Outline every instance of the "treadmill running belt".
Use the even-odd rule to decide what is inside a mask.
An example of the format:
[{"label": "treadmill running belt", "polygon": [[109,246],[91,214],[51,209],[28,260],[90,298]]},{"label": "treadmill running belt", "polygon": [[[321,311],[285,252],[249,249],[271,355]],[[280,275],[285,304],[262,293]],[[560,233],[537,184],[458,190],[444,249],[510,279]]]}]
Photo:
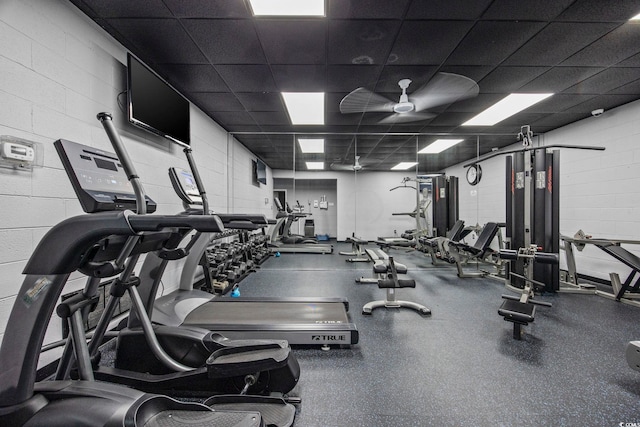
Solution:
[{"label": "treadmill running belt", "polygon": [[325,303],[321,302],[313,303],[270,302],[266,303],[258,302],[232,301],[223,301],[217,300],[203,304],[189,313],[184,320],[183,325],[200,325],[212,324],[243,325],[253,323],[279,325],[292,324],[325,324],[330,323],[334,324],[349,323],[344,305],[340,303]]}]

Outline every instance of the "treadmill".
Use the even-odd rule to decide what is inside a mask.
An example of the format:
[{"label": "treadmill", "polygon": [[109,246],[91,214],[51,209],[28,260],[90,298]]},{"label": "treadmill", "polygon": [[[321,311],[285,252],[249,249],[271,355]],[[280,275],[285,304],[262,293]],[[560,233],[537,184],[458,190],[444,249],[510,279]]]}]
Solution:
[{"label": "treadmill", "polygon": [[[199,266],[200,259],[211,242],[212,234],[200,233],[191,240],[188,254],[185,258],[179,289],[156,299],[162,276],[168,260],[159,258],[155,253],[148,253],[139,274],[141,282],[138,288],[150,318],[156,323],[172,326],[195,326],[212,330],[232,339],[275,339],[288,341],[290,345],[318,345],[326,349],[330,346],[347,346],[358,343],[359,337],[357,328],[350,320],[348,314],[349,305],[346,298],[332,298],[322,297],[300,298],[241,297],[215,296],[208,292],[192,289]],[[174,188],[182,200],[187,212],[193,214],[208,211],[206,194],[191,155],[191,148],[184,148],[193,172],[177,168],[171,168],[169,174]],[[226,228],[264,226],[267,222],[264,216],[250,216],[218,214]],[[190,206],[201,206],[197,210]]]},{"label": "treadmill", "polygon": [[[272,227],[270,233],[270,246],[273,253],[307,253],[328,254],[333,253],[333,245],[328,244],[319,243],[314,239],[305,238],[302,236],[297,237],[290,234],[290,228],[293,222],[297,219],[308,216],[307,214],[286,211],[278,198],[274,198],[274,202],[278,210],[276,218],[276,222]],[[280,228],[284,228],[284,233],[280,233]]]}]

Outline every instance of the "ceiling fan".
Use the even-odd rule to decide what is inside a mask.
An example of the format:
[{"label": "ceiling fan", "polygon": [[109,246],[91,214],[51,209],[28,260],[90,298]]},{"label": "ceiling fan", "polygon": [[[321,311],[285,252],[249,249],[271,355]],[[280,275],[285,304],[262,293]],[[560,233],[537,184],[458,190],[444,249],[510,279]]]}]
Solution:
[{"label": "ceiling fan", "polygon": [[366,168],[370,165],[381,162],[379,160],[375,160],[363,159],[362,162],[360,160],[361,156],[355,156],[355,162],[351,165],[347,164],[333,163],[330,164],[330,169],[338,171],[351,171],[358,172]]},{"label": "ceiling fan", "polygon": [[479,93],[479,88],[476,82],[469,78],[458,74],[439,72],[427,83],[408,95],[407,90],[413,80],[407,79],[402,79],[398,83],[402,91],[398,103],[363,87],[357,88],[343,98],[340,104],[340,110],[342,114],[357,113],[378,112],[382,113],[387,112],[391,114],[377,123],[384,124],[405,123],[425,120],[435,117],[436,113],[425,111],[435,107],[474,97]]}]

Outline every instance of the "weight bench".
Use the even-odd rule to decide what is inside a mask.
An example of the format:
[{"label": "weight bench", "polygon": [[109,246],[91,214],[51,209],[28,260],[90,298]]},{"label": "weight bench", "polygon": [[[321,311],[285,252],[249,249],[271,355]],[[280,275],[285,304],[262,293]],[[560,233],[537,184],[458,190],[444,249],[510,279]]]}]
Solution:
[{"label": "weight bench", "polygon": [[410,251],[414,249],[416,245],[416,240],[412,238],[413,239],[409,239],[402,237],[379,237],[373,242],[382,249],[394,248],[403,250]]},{"label": "weight bench", "polygon": [[611,273],[610,275],[612,286],[614,290],[615,299],[619,301],[623,298],[640,298],[640,278],[633,283],[636,275],[640,272],[640,258],[626,249],[619,245],[613,244],[595,245],[602,250],[627,266],[632,270],[629,274],[624,283],[621,283],[618,273]]},{"label": "weight bench", "polygon": [[490,263],[487,258],[495,252],[490,246],[493,240],[499,232],[499,223],[490,222],[485,224],[477,239],[472,246],[460,241],[449,241],[448,245],[452,256],[455,261],[458,272],[458,277],[485,277],[488,273],[483,271],[469,272],[465,272],[462,265],[468,261],[473,260]]},{"label": "weight bench", "polygon": [[351,256],[352,258],[345,259],[348,262],[370,262],[370,258],[364,256],[365,254],[363,248],[369,241],[355,237],[353,233],[351,237],[347,237],[346,242],[351,243],[352,247],[352,252],[339,252],[340,255]]},{"label": "weight bench", "polygon": [[[411,279],[399,279],[397,266],[392,257],[388,257],[386,261],[381,261],[374,265],[374,271],[378,274],[387,276],[377,280],[378,287],[382,289],[386,289],[386,299],[369,302],[363,306],[362,315],[370,315],[374,309],[382,307],[389,308],[399,308],[403,307],[415,310],[424,315],[431,315],[431,310],[424,306],[415,302],[400,300],[396,300],[395,290],[399,288],[406,288],[408,287],[415,288],[415,280]],[[406,273],[406,266],[404,270]],[[382,271],[384,266],[384,272]]]},{"label": "weight bench", "polygon": [[[365,252],[368,258],[374,263],[373,268],[373,277],[371,278],[360,277],[355,279],[356,283],[367,284],[378,284],[378,281],[382,279],[387,279],[388,273],[389,255],[381,249],[365,249]],[[394,263],[398,274],[406,274],[408,269],[407,269],[406,265],[398,263]]]},{"label": "weight bench", "polygon": [[572,237],[563,236],[565,253],[567,257],[567,265],[570,284],[581,288],[586,285],[578,284],[576,266],[573,250],[573,246],[581,252],[587,244],[595,246],[622,263],[631,269],[629,274],[623,283],[617,273],[610,273],[610,277],[613,293],[606,292],[601,290],[596,290],[595,294],[620,301],[631,305],[640,306],[639,298],[640,300],[640,278],[636,278],[640,271],[640,257],[621,246],[623,244],[640,244],[639,240],[594,238],[586,235],[581,229]]}]

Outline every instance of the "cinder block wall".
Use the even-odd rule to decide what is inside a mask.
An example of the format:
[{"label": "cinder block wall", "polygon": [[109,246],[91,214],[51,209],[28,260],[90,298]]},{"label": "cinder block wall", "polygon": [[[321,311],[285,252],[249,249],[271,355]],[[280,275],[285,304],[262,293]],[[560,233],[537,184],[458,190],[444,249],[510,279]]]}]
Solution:
[{"label": "cinder block wall", "polygon": [[[181,149],[164,139],[136,128],[126,122],[125,114],[118,106],[116,98],[126,87],[126,50],[66,0],[3,0],[0,4],[0,135],[9,135],[37,142],[43,147],[44,166],[29,172],[0,169],[0,338],[4,332],[8,316],[22,282],[21,272],[35,246],[51,226],[82,211],[52,144],[54,140],[62,138],[112,151],[104,130],[96,119],[96,114],[103,111],[111,113],[148,194],[158,203],[158,213],[178,213],[183,207],[170,186],[167,170],[171,166],[189,168]],[[251,160],[256,157],[192,104],[191,109],[191,138],[195,158],[209,195],[211,208],[219,212],[247,212],[271,214],[263,199],[272,195],[271,185],[256,187],[251,181]],[[166,292],[178,286],[180,263],[173,263],[163,280]],[[54,317],[46,341],[60,339],[60,320]],[[76,273],[64,292],[82,288],[85,280]]]}]

